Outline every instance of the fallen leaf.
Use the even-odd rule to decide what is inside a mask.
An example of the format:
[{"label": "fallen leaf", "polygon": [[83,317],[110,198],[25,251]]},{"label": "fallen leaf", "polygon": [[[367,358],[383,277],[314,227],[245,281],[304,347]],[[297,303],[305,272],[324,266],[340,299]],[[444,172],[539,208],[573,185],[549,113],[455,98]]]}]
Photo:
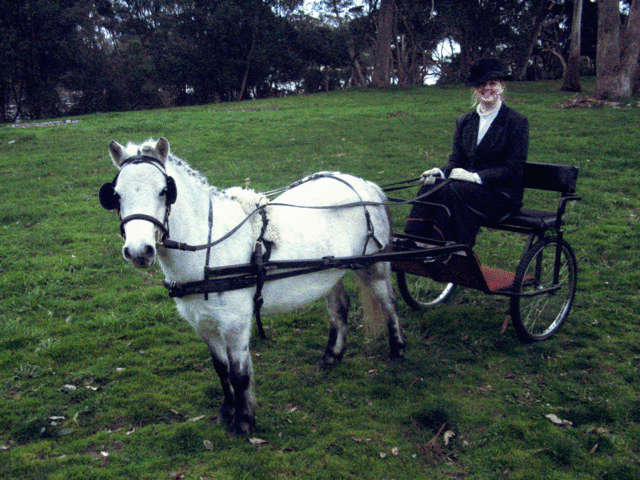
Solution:
[{"label": "fallen leaf", "polygon": [[259,447],[267,443],[269,443],[265,440],[254,437],[250,438],[249,437],[249,442],[254,446]]},{"label": "fallen leaf", "polygon": [[554,414],[548,414],[544,416],[553,422],[555,425],[562,426],[570,426],[574,425],[570,421],[561,419]]},{"label": "fallen leaf", "polygon": [[496,390],[492,387],[489,385],[488,385],[484,387],[479,387],[479,390],[483,392],[495,392]]},{"label": "fallen leaf", "polygon": [[409,388],[413,387],[416,383],[420,381],[424,381],[424,379],[419,377],[415,377],[415,379],[409,384]]},{"label": "fallen leaf", "polygon": [[443,437],[444,439],[444,445],[447,446],[448,446],[453,437],[455,437],[455,432],[449,430],[445,432]]},{"label": "fallen leaf", "polygon": [[500,334],[504,334],[506,332],[511,320],[510,316],[507,315],[505,318],[501,327]]},{"label": "fallen leaf", "polygon": [[212,449],[213,451],[213,445],[211,441],[207,440],[203,440],[203,444],[206,449],[211,451]]}]

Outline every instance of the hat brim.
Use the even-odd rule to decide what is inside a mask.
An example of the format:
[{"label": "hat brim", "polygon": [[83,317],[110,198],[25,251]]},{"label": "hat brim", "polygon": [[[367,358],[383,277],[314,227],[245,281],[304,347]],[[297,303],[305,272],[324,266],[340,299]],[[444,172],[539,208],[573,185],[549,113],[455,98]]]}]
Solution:
[{"label": "hat brim", "polygon": [[493,72],[488,72],[479,77],[470,77],[466,80],[465,85],[471,87],[476,87],[480,86],[484,83],[491,80],[503,80],[508,81],[513,79],[513,75],[504,74],[504,72],[495,71]]}]

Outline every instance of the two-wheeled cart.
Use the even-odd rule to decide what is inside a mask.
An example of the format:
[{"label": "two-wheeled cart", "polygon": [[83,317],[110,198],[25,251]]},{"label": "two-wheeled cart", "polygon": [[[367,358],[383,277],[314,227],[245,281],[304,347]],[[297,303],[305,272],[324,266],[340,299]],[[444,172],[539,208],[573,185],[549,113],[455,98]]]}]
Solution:
[{"label": "two-wheeled cart", "polygon": [[564,237],[565,211],[568,202],[582,199],[575,193],[578,171],[577,167],[537,163],[526,163],[524,173],[525,189],[543,190],[560,193],[560,198],[555,210],[549,211],[524,208],[501,223],[487,222],[482,225],[492,229],[527,234],[524,250],[515,272],[482,265],[469,246],[453,245],[403,234],[395,234],[393,251],[399,252],[432,247],[434,254],[423,260],[393,261],[392,266],[397,275],[398,289],[409,306],[417,310],[428,309],[441,304],[450,298],[458,285],[478,290],[491,295],[502,295],[510,298],[510,312],[511,320],[521,340],[527,342],[546,340],[558,331],[568,316],[575,297],[577,281],[577,266],[574,251]]}]

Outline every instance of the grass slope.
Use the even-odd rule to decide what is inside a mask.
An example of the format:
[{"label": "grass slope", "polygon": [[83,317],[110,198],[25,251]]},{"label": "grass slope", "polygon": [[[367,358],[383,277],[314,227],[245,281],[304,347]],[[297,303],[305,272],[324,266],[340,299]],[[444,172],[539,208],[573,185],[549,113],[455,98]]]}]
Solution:
[{"label": "grass slope", "polygon": [[[178,154],[220,187],[243,184],[248,176],[259,191],[279,187],[314,171],[338,169],[384,184],[416,176],[426,168],[443,164],[449,151],[455,118],[469,109],[469,91],[463,87],[365,90],[242,103],[82,117],[77,124],[26,129],[0,127],[0,477],[10,479],[164,478],[207,479],[361,478],[372,479],[635,479],[640,477],[639,282],[638,116],[638,108],[558,109],[568,95],[558,92],[559,83],[518,83],[510,86],[508,103],[528,116],[531,123],[530,160],[580,166],[579,191],[585,199],[569,207],[567,235],[579,258],[579,292],[568,322],[558,336],[540,345],[520,346],[512,329],[499,332],[508,309],[507,301],[463,289],[447,307],[418,315],[400,303],[409,349],[403,366],[386,365],[386,341],[365,339],[357,307],[351,314],[350,347],[341,366],[321,375],[314,370],[328,333],[323,301],[292,315],[266,319],[270,339],[252,341],[260,407],[255,437],[267,442],[255,446],[245,438],[231,438],[213,420],[222,395],[205,346],[179,317],[162,287],[160,270],[137,271],[122,262],[116,217],[100,208],[96,189],[115,175],[106,150],[110,139],[122,142],[165,136]],[[494,232],[482,233],[477,249],[484,263],[508,263],[517,256],[523,239]],[[553,413],[573,426],[556,426],[545,415]],[[394,211],[398,227],[408,212]]]}]

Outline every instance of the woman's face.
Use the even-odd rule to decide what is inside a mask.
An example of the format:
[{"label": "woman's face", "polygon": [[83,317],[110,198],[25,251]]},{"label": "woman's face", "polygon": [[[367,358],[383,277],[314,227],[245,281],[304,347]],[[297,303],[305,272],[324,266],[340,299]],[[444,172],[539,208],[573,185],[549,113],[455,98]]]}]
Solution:
[{"label": "woman's face", "polygon": [[474,89],[476,96],[481,103],[491,104],[495,102],[499,99],[501,95],[504,91],[505,85],[503,81],[499,80],[489,80]]}]

